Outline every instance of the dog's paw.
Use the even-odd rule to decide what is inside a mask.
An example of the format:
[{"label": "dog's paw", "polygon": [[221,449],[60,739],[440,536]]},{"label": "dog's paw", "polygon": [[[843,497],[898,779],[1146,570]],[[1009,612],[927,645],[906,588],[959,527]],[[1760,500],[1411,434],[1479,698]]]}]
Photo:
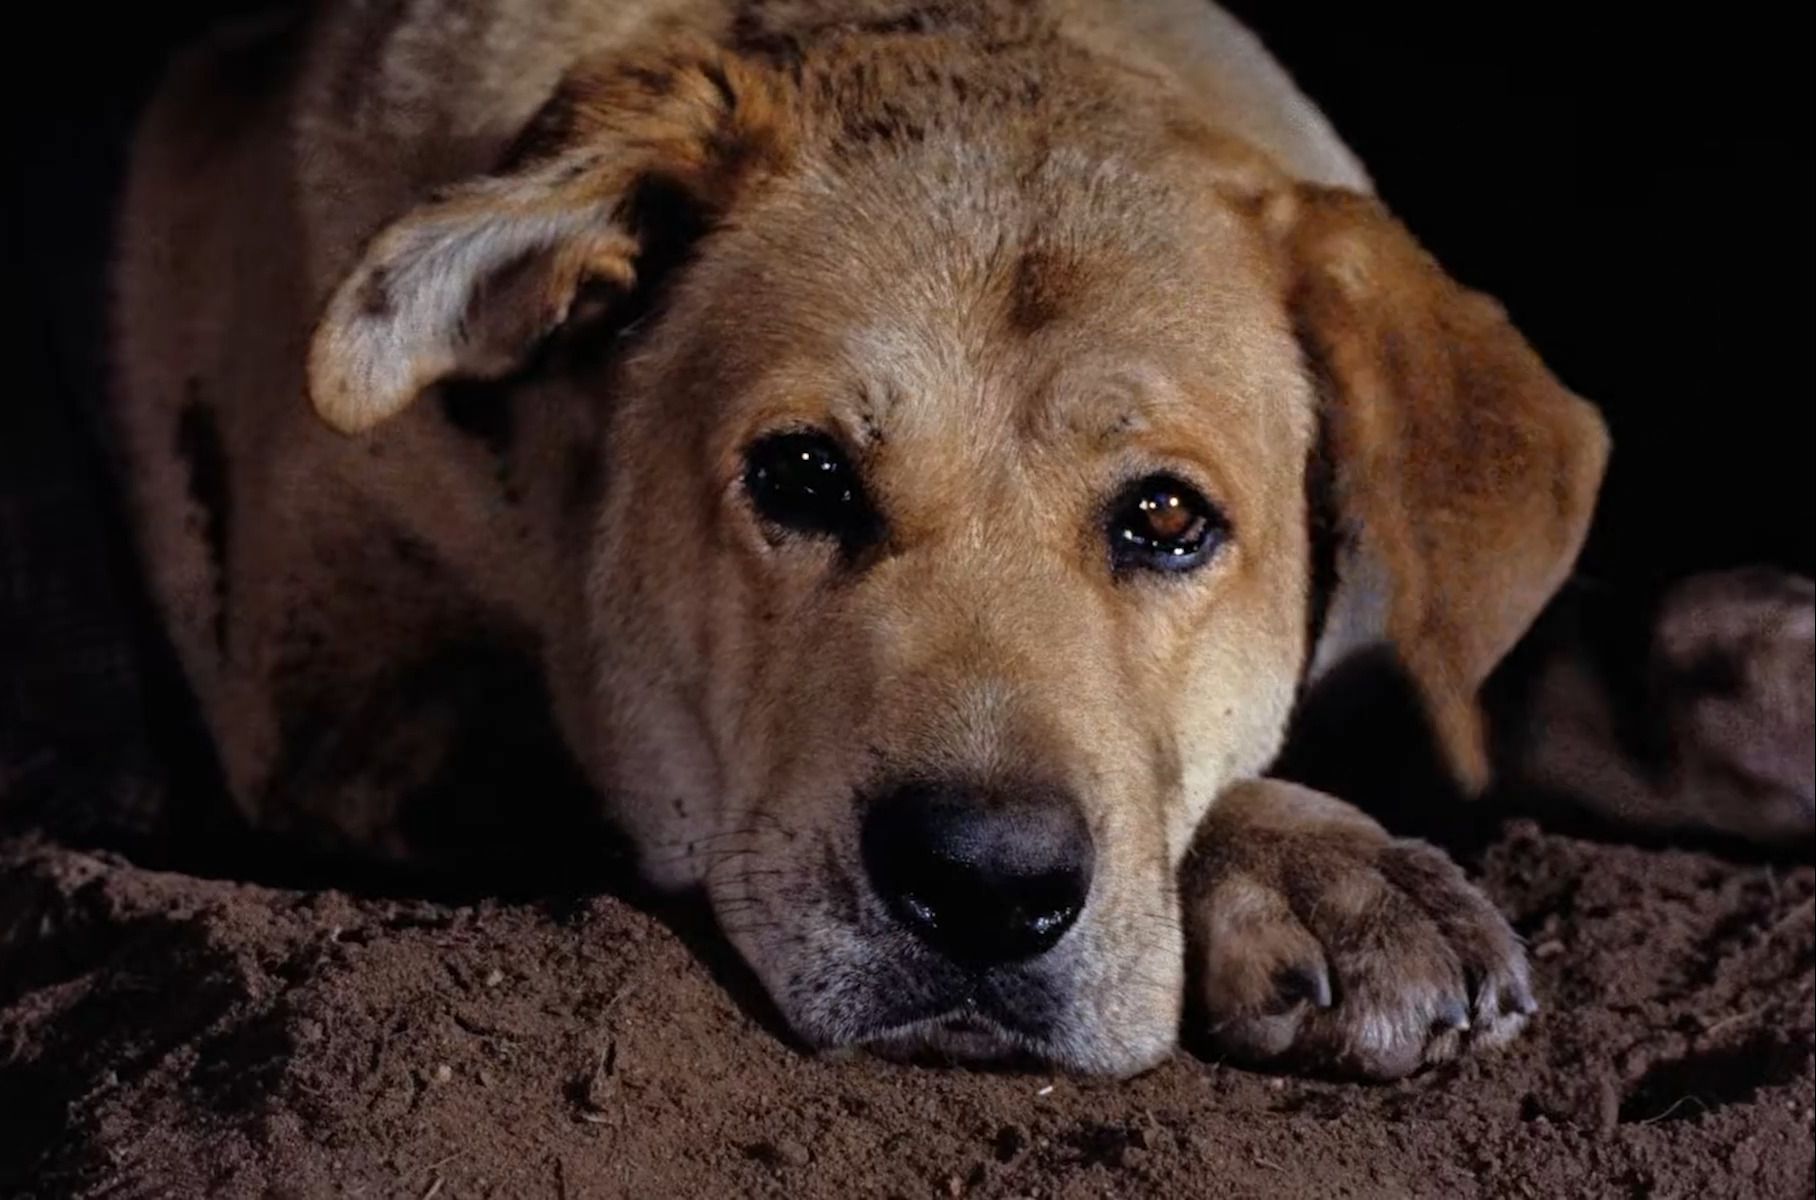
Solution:
[{"label": "dog's paw", "polygon": [[[1206,822],[1182,879],[1192,997],[1199,1034],[1213,1053],[1248,1062],[1387,1079],[1513,1038],[1537,1009],[1521,944],[1503,917],[1446,855],[1421,841],[1396,840],[1346,805],[1331,801],[1337,820]],[[1295,789],[1295,807],[1327,798]]]}]

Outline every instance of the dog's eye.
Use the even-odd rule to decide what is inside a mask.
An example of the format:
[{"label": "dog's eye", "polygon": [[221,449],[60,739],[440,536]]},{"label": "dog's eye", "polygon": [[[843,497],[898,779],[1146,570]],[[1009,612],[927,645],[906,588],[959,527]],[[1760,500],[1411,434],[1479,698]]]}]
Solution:
[{"label": "dog's eye", "polygon": [[1197,490],[1171,475],[1159,474],[1142,478],[1123,490],[1109,508],[1108,530],[1113,564],[1119,572],[1132,570],[1181,571],[1193,569],[1208,561],[1228,535],[1228,526],[1221,513]]},{"label": "dog's eye", "polygon": [[766,435],[751,446],[746,455],[744,483],[756,512],[763,520],[781,528],[813,536],[834,538],[850,549],[873,538],[877,520],[857,477],[838,445],[825,435],[803,431]]}]

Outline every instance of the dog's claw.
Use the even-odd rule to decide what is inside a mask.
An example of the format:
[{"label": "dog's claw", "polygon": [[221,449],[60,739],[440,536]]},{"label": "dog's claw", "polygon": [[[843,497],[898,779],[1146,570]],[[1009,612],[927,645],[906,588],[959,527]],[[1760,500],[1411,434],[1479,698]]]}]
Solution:
[{"label": "dog's claw", "polygon": [[1517,1014],[1521,1016],[1531,1016],[1539,1010],[1539,1004],[1524,980],[1517,980],[1502,987],[1497,997],[1497,1001],[1500,1011],[1505,1014]]},{"label": "dog's claw", "polygon": [[1451,998],[1434,1017],[1431,1028],[1435,1034],[1468,1029],[1470,1025],[1468,1009],[1460,999]]},{"label": "dog's claw", "polygon": [[1332,1003],[1332,991],[1328,973],[1320,966],[1298,965],[1281,968],[1274,976],[1275,1003],[1271,1011],[1275,1014],[1288,1012],[1306,1002],[1319,1009],[1328,1009]]}]

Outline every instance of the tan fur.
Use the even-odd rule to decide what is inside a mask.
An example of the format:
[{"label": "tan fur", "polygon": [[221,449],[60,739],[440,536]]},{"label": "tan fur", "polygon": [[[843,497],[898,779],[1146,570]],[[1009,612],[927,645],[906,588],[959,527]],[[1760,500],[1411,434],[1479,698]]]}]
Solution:
[{"label": "tan fur", "polygon": [[1205,1039],[1222,1052],[1250,1060],[1276,1060],[1388,1079],[1455,1056],[1467,1046],[1496,1046],[1516,1035],[1536,1008],[1518,939],[1506,922],[1443,853],[1419,842],[1394,839],[1351,807],[1314,791],[1273,780],[1259,780],[1233,787],[1204,821],[1182,879],[1192,956],[1202,963],[1193,995]]},{"label": "tan fur", "polygon": [[[1368,1032],[1423,1019],[1431,988],[1394,991],[1393,963],[1484,961],[1492,978],[1524,976],[1516,944],[1457,875],[1355,817],[1343,869],[1320,877],[1276,854],[1239,887],[1215,864],[1244,863],[1242,844],[1325,836],[1266,830],[1263,772],[1281,745],[1304,673],[1384,641],[1407,663],[1462,774],[1480,782],[1473,692],[1567,571],[1587,524],[1606,444],[1593,412],[1553,382],[1491,304],[1446,280],[1370,198],[1362,170],[1254,40],[1221,13],[1190,4],[584,3],[579,0],[447,1],[385,17],[375,5],[323,5],[298,29],[253,29],[218,41],[179,67],[145,121],[124,214],[118,307],[122,416],[147,562],[240,804],[255,821],[401,855],[400,784],[433,772],[437,743],[396,709],[417,664],[482,632],[533,658],[564,741],[659,881],[704,884],[729,934],[805,1038],[997,1053],[1016,1046],[1080,1071],[1128,1072],[1165,1054],[1177,1031],[1186,955],[1174,869],[1215,828],[1231,843],[1186,874],[1185,920],[1217,925],[1216,894],[1254,912],[1192,958],[1247,1003],[1307,880],[1356,889],[1380,953],[1361,960],[1326,942],[1329,966],[1372,973],[1369,1005],[1240,1044],[1390,1074],[1442,1053]],[[1057,1014],[1038,1038],[891,1018],[912,955],[856,879],[853,797],[882,774],[952,770],[1005,781],[1036,769],[1081,795],[1099,856],[1086,916],[1018,979]],[[767,537],[740,488],[743,450],[765,432],[804,425],[838,436],[888,519],[886,540],[848,570],[823,547]],[[1188,577],[1120,580],[1107,571],[1100,508],[1123,479],[1162,467],[1188,478],[1222,507],[1235,534],[1210,567]],[[1326,643],[1306,646],[1310,567],[1305,472],[1324,426],[1349,536]],[[453,382],[493,378],[513,427],[506,446],[488,446],[443,416]],[[201,511],[183,421],[228,463],[223,513]],[[266,81],[258,99],[228,99],[247,74]],[[1287,938],[1345,937],[1312,922]]]},{"label": "tan fur", "polygon": [[1272,219],[1292,222],[1295,259],[1304,266],[1294,301],[1314,363],[1345,400],[1328,408],[1340,506],[1357,530],[1355,553],[1377,557],[1392,583],[1385,630],[1419,687],[1454,770],[1473,788],[1487,783],[1487,760],[1474,697],[1483,682],[1563,581],[1580,548],[1608,454],[1607,435],[1598,415],[1553,379],[1492,300],[1459,288],[1374,201],[1344,192],[1316,190],[1303,194],[1294,213]]}]

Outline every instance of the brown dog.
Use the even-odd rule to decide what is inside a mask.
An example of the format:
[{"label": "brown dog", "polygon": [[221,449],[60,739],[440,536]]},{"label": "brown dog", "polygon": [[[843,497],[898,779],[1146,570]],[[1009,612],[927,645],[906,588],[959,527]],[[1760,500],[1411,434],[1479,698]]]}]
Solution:
[{"label": "brown dog", "polygon": [[[1389,648],[1415,686],[1453,771],[1478,786],[1486,775],[1478,686],[1564,579],[1584,537],[1608,447],[1596,412],[1551,377],[1493,302],[1449,280],[1369,194],[1367,178],[1317,113],[1244,29],[1194,2],[430,0],[405,6],[314,5],[296,25],[249,27],[181,62],[143,124],[123,219],[118,281],[119,416],[148,569],[238,801],[253,821],[399,855],[447,757],[512,705],[539,707],[544,687],[563,742],[635,841],[651,874],[697,884],[797,1032],[816,1045],[931,1047],[972,1058],[1019,1051],[1080,1071],[1129,1072],[1175,1044],[1188,977],[1203,1034],[1231,1053],[1390,1077],[1516,1033],[1534,1007],[1519,942],[1486,900],[1439,853],[1397,839],[1338,799],[1265,778],[1301,697],[1357,654]],[[448,664],[475,646],[529,662],[528,700],[467,687]]]}]

